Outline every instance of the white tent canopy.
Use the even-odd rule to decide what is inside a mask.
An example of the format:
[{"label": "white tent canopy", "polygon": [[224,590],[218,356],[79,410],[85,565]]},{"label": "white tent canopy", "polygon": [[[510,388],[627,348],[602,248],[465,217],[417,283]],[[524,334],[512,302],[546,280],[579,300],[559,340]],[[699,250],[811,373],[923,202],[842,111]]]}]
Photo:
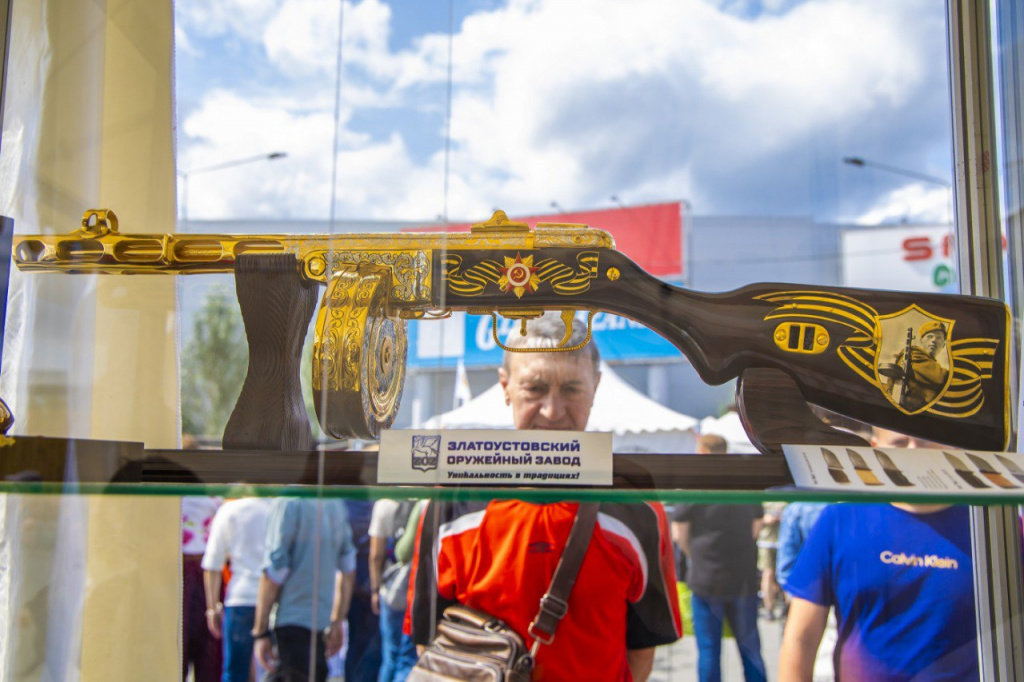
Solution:
[{"label": "white tent canopy", "polygon": [[700,421],[699,431],[701,435],[712,434],[721,436],[728,442],[728,453],[755,454],[759,452],[750,441],[737,412],[731,411],[719,418],[708,417]]},{"label": "white tent canopy", "polygon": [[[602,363],[602,375],[586,430],[612,432],[614,452],[693,453],[696,445],[697,419],[674,411],[650,399],[624,381],[607,365]],[[425,422],[424,428],[479,429],[514,428],[511,409],[505,402],[501,385],[496,383],[471,401],[457,409],[432,417]]]}]

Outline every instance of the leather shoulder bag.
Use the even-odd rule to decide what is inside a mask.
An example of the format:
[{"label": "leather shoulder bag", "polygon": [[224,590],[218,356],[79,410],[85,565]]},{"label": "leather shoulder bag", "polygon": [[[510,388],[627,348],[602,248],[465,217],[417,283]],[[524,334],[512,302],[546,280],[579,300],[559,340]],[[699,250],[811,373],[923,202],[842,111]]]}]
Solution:
[{"label": "leather shoulder bag", "polygon": [[522,637],[500,620],[482,611],[462,605],[454,605],[445,609],[434,639],[425,650],[407,678],[408,682],[464,681],[469,682],[529,682],[539,645],[549,645],[553,640],[558,623],[567,614],[569,597],[588,547],[596,523],[598,503],[583,503],[579,507],[568,539],[547,591],[541,599],[538,613],[529,627],[529,634],[535,641],[528,651]]}]

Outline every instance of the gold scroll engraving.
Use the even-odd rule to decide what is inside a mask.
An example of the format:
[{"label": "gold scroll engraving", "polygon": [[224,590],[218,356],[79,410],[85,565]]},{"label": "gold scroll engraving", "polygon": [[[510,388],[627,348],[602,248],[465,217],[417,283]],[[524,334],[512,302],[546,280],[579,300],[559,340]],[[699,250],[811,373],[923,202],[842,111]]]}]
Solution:
[{"label": "gold scroll engraving", "polygon": [[[992,378],[994,359],[1000,340],[992,338],[954,338],[955,320],[942,318],[914,305],[891,315],[881,315],[872,307],[850,296],[811,290],[792,290],[760,295],[754,298],[774,304],[776,308],[763,318],[767,321],[787,321],[794,322],[821,321],[848,327],[853,333],[835,350],[842,362],[864,380],[881,391],[895,407],[905,414],[929,413],[955,419],[968,417],[977,413],[984,403],[983,382]],[[896,350],[905,338],[901,330],[910,330],[914,361],[921,363],[922,369],[908,380],[919,382],[914,388],[925,397],[909,405],[894,397],[892,383],[887,377],[887,367],[903,357]],[[945,340],[943,348],[927,350],[920,346],[921,330],[941,330]],[[936,376],[930,377],[931,385],[926,387],[924,367],[929,367]]]},{"label": "gold scroll engraving", "polygon": [[363,264],[340,266],[330,280],[318,313],[313,346],[313,387],[315,408],[323,430],[336,438],[351,435],[375,439],[382,428],[388,428],[396,416],[402,392],[406,357],[406,339],[404,322],[386,316],[387,293],[391,288],[390,270],[386,266]]},{"label": "gold scroll engraving", "polygon": [[346,265],[355,265],[361,263],[389,267],[391,271],[391,281],[390,300],[395,302],[410,303],[421,303],[429,300],[430,292],[430,267],[427,256],[421,249],[407,251],[387,251],[379,252],[343,251],[327,252],[322,255],[328,272],[335,272]]},{"label": "gold scroll engraving", "polygon": [[[588,290],[592,279],[597,278],[599,253],[595,251],[577,253],[575,269],[553,258],[541,258],[534,263],[533,256],[529,255],[524,258],[518,252],[515,258],[504,258],[508,263],[487,259],[463,269],[463,257],[457,254],[447,254],[444,264],[449,290],[453,293],[465,296],[477,296],[483,294],[490,285],[505,293],[512,292],[521,297],[523,292],[535,291],[538,287],[532,283],[547,283],[555,293],[563,295],[575,295]],[[528,260],[531,273],[520,287],[521,291],[516,291],[515,280],[509,276],[509,272],[521,264],[525,265]],[[510,278],[513,286],[508,286]]]}]

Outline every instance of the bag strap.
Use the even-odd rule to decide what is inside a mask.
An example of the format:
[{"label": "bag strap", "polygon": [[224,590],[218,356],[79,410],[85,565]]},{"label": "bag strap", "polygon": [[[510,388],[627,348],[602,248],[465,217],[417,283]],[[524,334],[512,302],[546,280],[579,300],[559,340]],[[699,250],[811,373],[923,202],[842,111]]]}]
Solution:
[{"label": "bag strap", "polygon": [[534,640],[530,655],[535,655],[540,644],[548,645],[552,642],[559,622],[568,612],[568,600],[587,550],[597,519],[599,503],[581,503],[579,507],[563,552],[552,578],[548,590],[541,599],[538,613],[528,628],[528,633]]}]

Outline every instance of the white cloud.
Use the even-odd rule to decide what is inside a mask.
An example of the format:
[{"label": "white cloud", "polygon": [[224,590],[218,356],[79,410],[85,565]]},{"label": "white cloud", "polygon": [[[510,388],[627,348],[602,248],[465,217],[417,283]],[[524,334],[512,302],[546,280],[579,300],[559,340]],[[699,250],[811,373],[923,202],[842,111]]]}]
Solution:
[{"label": "white cloud", "polygon": [[175,13],[177,25],[187,33],[205,37],[214,37],[230,35],[237,36],[250,40],[258,39],[262,32],[262,27],[274,13],[283,0],[219,0],[215,3],[204,0],[189,0],[175,3]]},{"label": "white cloud", "polygon": [[271,162],[254,162],[222,170],[189,173],[187,214],[192,218],[213,218],[291,215],[299,217],[323,217],[329,213],[331,152],[334,128],[331,116],[325,113],[295,114],[280,108],[260,106],[229,92],[219,90],[210,92],[204,99],[202,106],[185,121],[182,128],[194,141],[179,160],[179,167],[186,171],[214,166],[227,160],[251,158],[258,154],[285,151],[288,157]]},{"label": "white cloud", "polygon": [[[921,63],[926,55],[915,36],[905,33],[904,8],[885,3],[822,2],[798,7],[785,16],[746,22],[702,3],[659,0],[629,3],[592,0],[584,17],[569,3],[518,4],[477,19],[480,29],[467,21],[455,42],[456,72],[482,52],[493,27],[501,26],[503,52],[491,60],[493,90],[471,90],[455,100],[452,135],[462,150],[461,164],[490,164],[494,172],[508,171],[512,179],[505,185],[522,203],[545,206],[554,193],[563,204],[582,205],[623,189],[593,185],[596,164],[634,164],[637,159],[615,155],[623,140],[636,140],[633,156],[647,156],[662,166],[657,175],[700,176],[702,161],[752,166],[771,154],[806,139],[809,133],[869,115],[879,107],[900,107],[921,78]],[[681,136],[690,136],[690,155],[660,160],[669,151],[657,144]],[[656,185],[658,177],[640,175],[635,190]],[[628,87],[656,101],[634,105]],[[601,108],[607,101],[625,110],[618,118]],[[700,191],[681,184],[673,196]],[[655,109],[659,98],[675,115]],[[603,101],[589,99],[595,92]]]},{"label": "white cloud", "polygon": [[180,24],[175,26],[174,37],[174,49],[180,53],[196,54],[196,50],[184,28]]},{"label": "white cloud", "polygon": [[[586,14],[573,2],[513,0],[499,9],[468,15],[452,38],[454,84],[448,205],[453,218],[479,218],[497,204],[512,211],[543,211],[553,199],[568,207],[606,205],[610,193],[632,202],[688,198],[698,212],[736,212],[763,201],[768,210],[806,211],[808,187],[816,182],[815,153],[840,161],[830,147],[900,137],[899,124],[920,136],[912,118],[932,116],[936,73],[944,73],[941,11],[927,14],[928,0],[829,0],[795,5],[774,1],[754,20],[729,2],[725,8],[696,0],[589,0]],[[417,138],[439,139],[449,36],[430,33],[413,38],[400,52],[391,48],[393,9],[380,0],[345,4],[342,156],[339,161],[338,193],[344,215],[366,217],[431,218],[443,209],[443,150]],[[257,144],[286,147],[293,172],[286,195],[266,182],[249,187],[271,210],[315,214],[329,202],[337,4],[318,0],[241,3],[241,19],[217,10],[189,11],[189,27],[205,16],[207,33],[221,31],[263,45],[270,68],[288,79],[278,92],[255,88],[207,92],[182,129],[192,139],[184,157],[198,161],[249,155]],[[244,199],[245,189],[219,189],[213,173],[190,201],[193,212],[237,216],[259,205]],[[414,119],[430,122],[417,131]],[[914,144],[935,146],[931,138]]]},{"label": "white cloud", "polygon": [[286,150],[288,157],[273,161],[257,161],[210,172],[189,172],[187,215],[192,219],[282,216],[323,219],[329,215],[332,195],[344,215],[372,218],[406,216],[431,218],[442,211],[443,174],[437,162],[420,167],[412,163],[403,139],[396,134],[379,143],[349,130],[343,139],[342,150],[338,156],[336,191],[332,193],[331,183],[334,128],[330,112],[293,113],[274,106],[260,106],[226,91],[213,91],[204,101],[203,106],[185,121],[182,129],[195,140],[178,164],[185,171],[215,166],[227,159],[249,159],[261,153]]},{"label": "white cloud", "polygon": [[[308,77],[333,76],[336,67],[339,18],[339,6],[335,3],[318,0],[291,0],[284,3],[265,25],[262,40],[270,59],[287,73],[296,77]],[[389,28],[391,19],[391,8],[379,0],[364,0],[356,5],[345,1],[341,20],[343,43],[343,60],[350,65],[357,65],[378,76],[392,76],[395,59],[388,51]]]},{"label": "white cloud", "polygon": [[700,63],[701,82],[721,105],[757,109],[747,118],[754,125],[744,130],[762,134],[761,139],[772,143],[806,133],[809,128],[863,115],[880,106],[901,106],[920,78],[924,56],[899,25],[900,9],[893,4],[887,13],[875,4],[838,2],[804,4],[783,17],[773,17],[750,24],[733,18],[707,23],[721,30],[716,36],[706,36],[696,56]]},{"label": "white cloud", "polygon": [[952,189],[916,183],[893,190],[885,195],[865,212],[855,217],[852,221],[857,224],[872,225],[907,222],[918,223],[952,224]]}]

